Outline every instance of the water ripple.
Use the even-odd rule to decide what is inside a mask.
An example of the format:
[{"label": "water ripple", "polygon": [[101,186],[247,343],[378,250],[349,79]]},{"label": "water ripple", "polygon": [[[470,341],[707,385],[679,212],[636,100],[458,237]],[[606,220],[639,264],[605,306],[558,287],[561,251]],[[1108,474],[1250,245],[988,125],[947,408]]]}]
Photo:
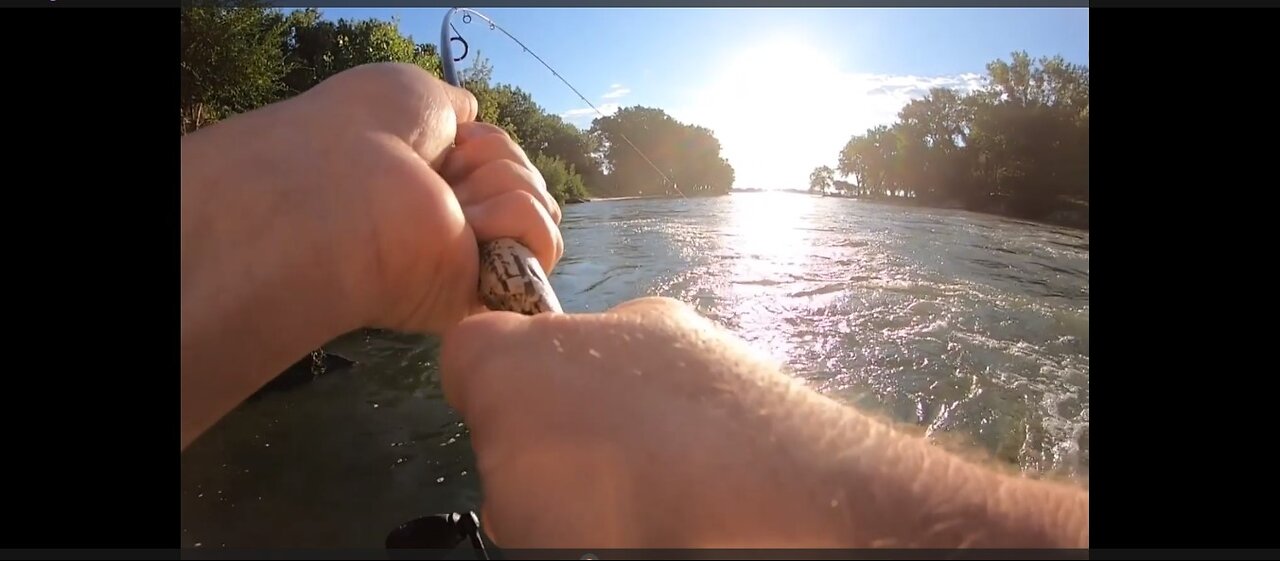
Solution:
[{"label": "water ripple", "polygon": [[[794,194],[745,193],[713,199],[612,201],[566,206],[562,225],[567,251],[550,278],[568,312],[599,311],[636,297],[662,294],[688,302],[784,365],[786,371],[836,399],[920,429],[940,442],[961,442],[1026,471],[1087,478],[1089,462],[1089,233],[955,211],[921,210]],[[432,338],[368,331],[342,338],[330,347],[359,362],[349,371],[321,378],[294,391],[272,394],[236,410],[182,455],[182,545],[225,543],[230,547],[380,547],[387,531],[404,521],[430,513],[475,508],[481,495],[475,465],[468,432],[443,399],[437,367],[438,342]]]}]

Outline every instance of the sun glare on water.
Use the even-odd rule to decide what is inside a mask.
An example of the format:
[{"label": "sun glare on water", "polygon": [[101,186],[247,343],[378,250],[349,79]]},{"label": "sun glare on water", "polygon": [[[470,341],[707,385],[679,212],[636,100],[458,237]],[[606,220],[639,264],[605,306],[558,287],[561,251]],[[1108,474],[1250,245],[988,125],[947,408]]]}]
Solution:
[{"label": "sun glare on water", "polygon": [[725,249],[738,256],[725,269],[722,308],[723,314],[732,319],[735,332],[777,361],[784,362],[796,352],[795,343],[777,323],[788,318],[785,295],[802,288],[816,264],[812,250],[815,232],[806,226],[812,223],[815,204],[822,199],[795,193],[765,192],[737,194],[730,198],[731,219],[726,230],[725,243],[731,247]]}]

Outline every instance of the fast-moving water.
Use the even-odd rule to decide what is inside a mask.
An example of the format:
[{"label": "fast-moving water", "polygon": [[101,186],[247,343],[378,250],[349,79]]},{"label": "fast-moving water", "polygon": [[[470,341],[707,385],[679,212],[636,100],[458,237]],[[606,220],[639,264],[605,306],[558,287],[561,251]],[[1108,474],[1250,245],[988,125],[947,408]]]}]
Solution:
[{"label": "fast-moving water", "polygon": [[[551,281],[567,311],[599,311],[636,296],[663,295],[689,302],[785,365],[787,371],[838,399],[920,427],[937,438],[973,443],[995,458],[1033,471],[1088,478],[1089,233],[961,212],[915,209],[787,193],[739,193],[712,199],[607,201],[567,206],[562,226],[567,250]],[[417,516],[476,507],[480,496],[466,429],[443,402],[436,367],[435,342],[427,338],[358,333],[343,338],[328,348],[361,363],[290,391],[266,394],[236,410],[182,456],[182,544],[186,547],[381,547],[388,530]]]}]

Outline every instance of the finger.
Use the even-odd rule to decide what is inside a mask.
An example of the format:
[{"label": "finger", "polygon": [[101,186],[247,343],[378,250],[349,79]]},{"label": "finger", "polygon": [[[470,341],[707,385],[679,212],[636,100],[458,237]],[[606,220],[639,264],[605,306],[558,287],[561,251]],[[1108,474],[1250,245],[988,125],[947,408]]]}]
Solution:
[{"label": "finger", "polygon": [[555,224],[559,224],[561,217],[561,209],[553,197],[548,193],[543,176],[535,170],[506,159],[489,161],[475,171],[457,181],[452,182],[455,196],[463,207],[471,206],[513,191],[525,192],[539,202]]},{"label": "finger", "polygon": [[536,256],[544,271],[549,275],[563,254],[563,239],[557,226],[541,204],[526,191],[510,191],[474,205],[463,207],[463,212],[478,241],[484,242],[502,238],[512,238],[523,244]]},{"label": "finger", "polygon": [[460,120],[456,137],[456,142],[460,145],[484,136],[491,135],[499,136],[511,139],[510,133],[500,126],[489,123],[481,122],[461,122]]},{"label": "finger", "polygon": [[478,113],[478,102],[474,95],[467,90],[442,82],[443,86],[457,117],[457,121],[461,130],[461,123],[466,123],[473,122]]},{"label": "finger", "polygon": [[[457,144],[447,157],[441,170],[442,176],[449,182],[461,181],[488,162],[499,160],[509,160],[523,165],[532,171],[537,172],[536,168],[522,149],[499,129],[498,132],[487,132],[464,139],[464,135],[477,128],[460,126]],[[470,123],[474,125],[483,123]]]}]

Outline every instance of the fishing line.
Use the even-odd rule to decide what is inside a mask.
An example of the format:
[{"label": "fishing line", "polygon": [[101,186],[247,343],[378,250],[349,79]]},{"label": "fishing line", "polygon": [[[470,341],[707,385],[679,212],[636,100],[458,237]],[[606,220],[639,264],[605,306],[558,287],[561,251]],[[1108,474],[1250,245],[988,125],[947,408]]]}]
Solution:
[{"label": "fishing line", "polygon": [[[516,239],[497,239],[480,244],[479,292],[482,299],[490,309],[512,311],[531,315],[548,312],[563,313],[562,309],[545,273],[534,255]],[[440,514],[416,519],[401,525],[386,536],[385,546],[390,549],[417,548],[454,548],[469,539],[477,559],[489,559],[480,528],[480,519],[472,510],[464,514],[458,513]],[[467,57],[470,46],[449,20],[455,12],[463,11],[463,24],[470,23],[473,15],[488,22],[491,30],[500,30],[540,62],[603,118],[607,117],[553,68],[513,35],[479,12],[464,8],[452,8],[445,16],[441,29],[440,58],[445,79],[451,84],[464,88],[454,65]],[[673,181],[622,133],[618,134],[666,181],[673,186],[682,198],[686,198]],[[451,47],[454,41],[461,43],[464,49],[462,56],[454,58]]]},{"label": "fishing line", "polygon": [[[584,102],[602,118],[608,117],[557,71],[524,43],[504,28],[491,19],[477,11],[469,8],[451,8],[445,17],[442,29],[441,51],[440,55],[445,79],[456,85],[461,84],[454,63],[464,60],[469,52],[469,46],[458,29],[453,24],[451,20],[453,13],[461,11],[464,25],[470,23],[473,15],[482,19],[489,24],[489,29],[499,31],[522,47],[523,51],[532,56],[578,96]],[[634,150],[669,184],[677,191],[681,198],[686,198],[676,183],[672,180],[641,150],[624,133],[618,132],[619,136]],[[451,44],[456,40],[463,44],[465,50],[461,57],[453,58]],[[448,30],[453,30],[454,36],[449,35]]]}]

